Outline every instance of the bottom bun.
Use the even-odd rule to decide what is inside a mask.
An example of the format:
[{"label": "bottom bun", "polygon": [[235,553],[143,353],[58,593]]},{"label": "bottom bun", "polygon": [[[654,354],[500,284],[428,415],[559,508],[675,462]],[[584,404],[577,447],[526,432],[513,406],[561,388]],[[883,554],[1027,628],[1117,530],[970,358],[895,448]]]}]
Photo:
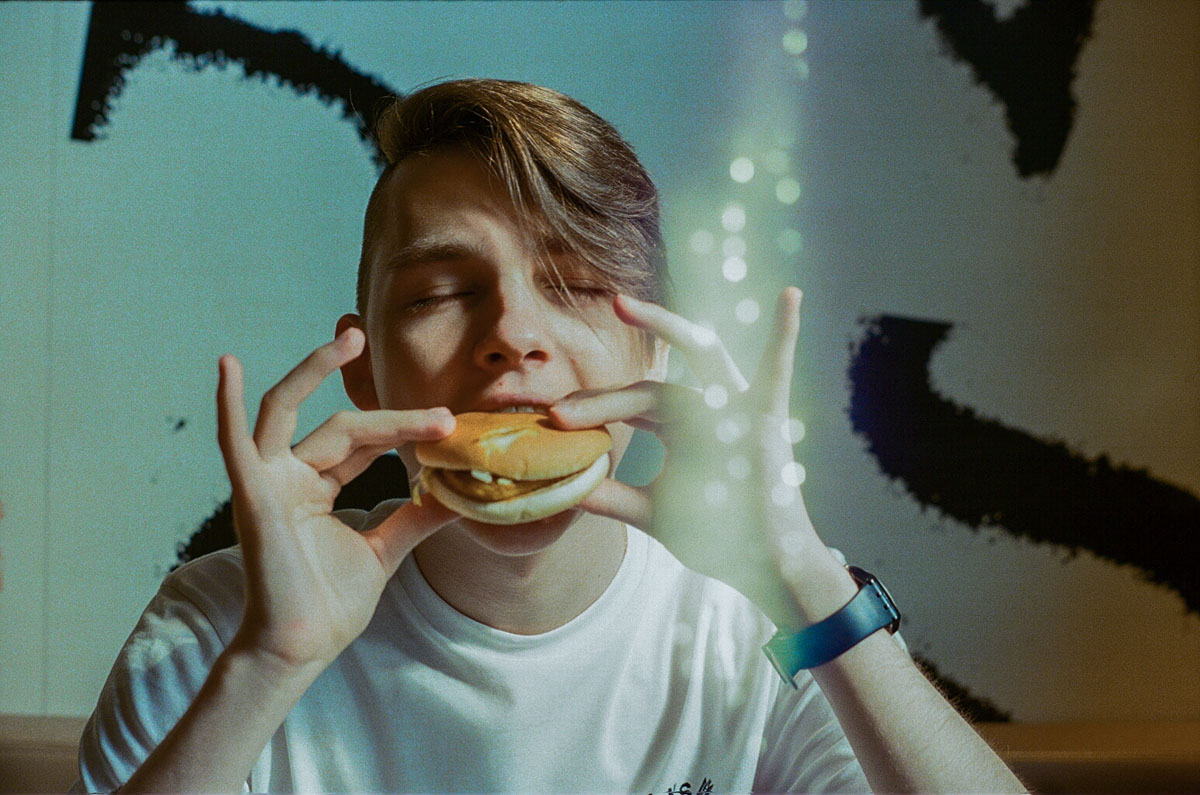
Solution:
[{"label": "bottom bun", "polygon": [[489,524],[510,525],[535,521],[561,512],[581,502],[608,476],[609,458],[607,453],[596,460],[591,466],[552,485],[515,498],[493,502],[478,502],[465,497],[452,490],[438,477],[436,469],[426,469],[422,472],[421,483],[425,490],[446,507],[465,517]]}]

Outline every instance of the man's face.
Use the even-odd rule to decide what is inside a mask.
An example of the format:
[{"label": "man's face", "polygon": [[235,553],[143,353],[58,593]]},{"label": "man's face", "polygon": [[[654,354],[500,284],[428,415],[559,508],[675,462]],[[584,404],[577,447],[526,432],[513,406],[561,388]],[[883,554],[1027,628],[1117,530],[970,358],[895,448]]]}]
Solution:
[{"label": "man's face", "polygon": [[[383,202],[368,254],[371,270],[367,317],[361,321],[367,336],[369,370],[347,371],[347,388],[359,408],[406,409],[445,406],[455,413],[523,405],[544,407],[577,390],[622,386],[646,378],[652,362],[636,332],[621,322],[612,309],[612,295],[603,289],[585,264],[557,251],[552,240],[544,243],[576,305],[569,304],[557,279],[539,260],[539,250],[504,189],[467,153],[448,151],[403,160],[388,177],[374,201]],[[614,436],[613,468],[627,447],[633,429],[620,423],[609,427]],[[573,511],[543,521],[564,528],[579,513]],[[418,466],[406,450],[401,452],[411,475]],[[493,533],[496,529],[481,525],[476,530]]]}]

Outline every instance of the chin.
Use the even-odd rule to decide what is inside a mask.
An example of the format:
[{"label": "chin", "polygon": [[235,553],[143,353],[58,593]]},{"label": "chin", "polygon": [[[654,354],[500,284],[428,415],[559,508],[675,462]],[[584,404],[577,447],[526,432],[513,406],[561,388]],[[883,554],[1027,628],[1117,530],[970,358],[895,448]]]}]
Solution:
[{"label": "chin", "polygon": [[557,514],[530,522],[507,525],[490,524],[466,518],[460,519],[458,523],[465,533],[481,546],[495,554],[507,557],[527,556],[541,552],[553,545],[584,512],[580,509],[568,509]]}]

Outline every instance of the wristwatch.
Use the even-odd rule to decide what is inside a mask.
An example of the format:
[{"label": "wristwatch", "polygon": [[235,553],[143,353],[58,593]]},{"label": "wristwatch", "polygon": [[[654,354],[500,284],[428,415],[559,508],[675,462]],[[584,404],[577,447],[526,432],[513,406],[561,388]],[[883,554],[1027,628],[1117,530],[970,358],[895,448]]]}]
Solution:
[{"label": "wristwatch", "polygon": [[860,568],[849,565],[848,571],[860,587],[858,593],[841,609],[829,617],[795,633],[777,632],[763,647],[765,654],[783,679],[795,688],[794,677],[800,670],[819,666],[836,658],[878,630],[886,627],[892,634],[900,627],[901,615],[889,592],[875,576]]}]

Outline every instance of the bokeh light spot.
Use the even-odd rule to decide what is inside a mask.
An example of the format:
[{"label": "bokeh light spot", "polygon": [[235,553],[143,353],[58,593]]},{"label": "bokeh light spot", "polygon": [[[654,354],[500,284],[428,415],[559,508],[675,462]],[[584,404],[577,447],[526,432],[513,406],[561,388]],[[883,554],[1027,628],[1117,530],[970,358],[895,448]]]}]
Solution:
[{"label": "bokeh light spot", "polygon": [[689,329],[692,344],[700,348],[710,348],[718,342],[718,337],[714,329],[705,325],[693,325]]},{"label": "bokeh light spot", "polygon": [[730,476],[738,480],[745,480],[750,474],[751,468],[748,459],[742,455],[734,455],[729,460],[727,464],[727,470]]},{"label": "bokeh light spot", "polygon": [[804,423],[801,420],[791,417],[781,423],[780,430],[782,438],[790,444],[795,444],[799,442],[804,438],[806,431]]},{"label": "bokeh light spot", "polygon": [[807,0],[786,0],[783,4],[783,12],[786,18],[795,21],[800,21],[806,16],[808,9]]},{"label": "bokeh light spot", "polygon": [[800,198],[801,192],[801,188],[798,182],[794,178],[786,177],[778,181],[775,191],[777,199],[782,203],[790,205],[795,203]]},{"label": "bokeh light spot", "polygon": [[743,430],[739,422],[735,419],[731,417],[726,417],[719,422],[716,428],[716,434],[718,439],[725,444],[731,444],[741,438],[743,434]]},{"label": "bokeh light spot", "polygon": [[731,233],[735,233],[740,231],[745,227],[746,221],[746,216],[744,208],[739,204],[733,203],[726,206],[722,213],[721,218],[722,227],[727,231]]},{"label": "bokeh light spot", "polygon": [[803,484],[806,478],[806,471],[803,465],[793,461],[786,464],[782,468],[780,474],[782,482],[791,487],[798,487]]},{"label": "bokeh light spot", "polygon": [[783,47],[789,54],[796,55],[801,55],[807,50],[808,44],[808,38],[806,34],[802,29],[793,27],[786,31],[783,36]]},{"label": "bokeh light spot", "polygon": [[747,263],[742,257],[727,257],[722,266],[722,273],[725,279],[731,282],[739,282],[744,279],[747,273]]},{"label": "bokeh light spot", "polygon": [[760,308],[758,302],[751,298],[746,298],[739,301],[735,307],[735,316],[738,321],[747,325],[752,324],[757,321],[760,316]]},{"label": "bokeh light spot", "polygon": [[747,183],[753,178],[755,171],[755,167],[753,161],[746,157],[738,157],[731,162],[729,173],[731,178],[736,182],[741,183]]},{"label": "bokeh light spot", "polygon": [[726,484],[722,481],[716,480],[707,483],[704,490],[705,501],[712,506],[721,506],[727,501],[728,491]]},{"label": "bokeh light spot", "polygon": [[778,481],[771,489],[771,498],[773,503],[779,507],[785,507],[791,505],[795,500],[797,493],[796,489]]},{"label": "bokeh light spot", "polygon": [[705,404],[711,408],[715,409],[719,409],[727,405],[729,396],[726,388],[720,384],[713,384],[704,389],[703,395]]},{"label": "bokeh light spot", "polygon": [[801,233],[794,229],[788,228],[781,231],[776,238],[776,244],[778,249],[785,254],[795,254],[801,252],[803,245]]}]

